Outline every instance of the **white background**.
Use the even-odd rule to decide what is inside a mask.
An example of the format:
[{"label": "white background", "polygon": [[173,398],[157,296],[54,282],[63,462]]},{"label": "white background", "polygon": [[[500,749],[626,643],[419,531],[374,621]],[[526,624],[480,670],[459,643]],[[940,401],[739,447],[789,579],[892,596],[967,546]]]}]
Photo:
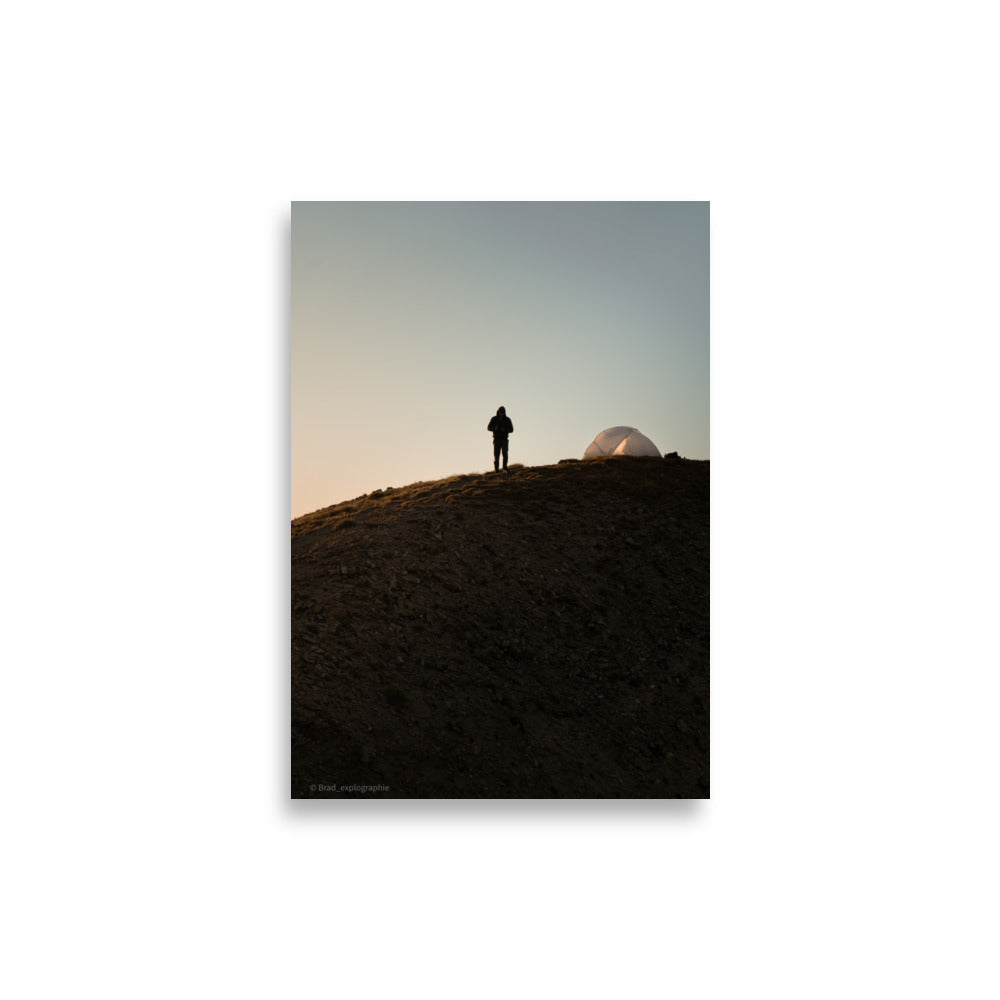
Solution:
[{"label": "white background", "polygon": [[[34,5],[6,14],[0,54],[3,101],[3,423],[5,434],[3,692],[5,986],[16,997],[343,996],[996,996],[997,915],[996,380],[996,65],[983,5],[923,6],[874,3],[840,5],[320,4]],[[291,199],[711,199],[713,490],[712,801],[697,802],[288,802],[288,207]]]}]

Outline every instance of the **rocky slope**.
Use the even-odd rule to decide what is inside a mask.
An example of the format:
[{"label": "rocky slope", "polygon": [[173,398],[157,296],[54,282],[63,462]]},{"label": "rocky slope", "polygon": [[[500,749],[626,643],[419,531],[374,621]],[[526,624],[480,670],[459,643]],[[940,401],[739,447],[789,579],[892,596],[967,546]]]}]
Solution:
[{"label": "rocky slope", "polygon": [[707,797],[709,793],[709,463],[672,458],[608,458],[445,479],[371,494],[292,521],[291,753],[292,797]]}]

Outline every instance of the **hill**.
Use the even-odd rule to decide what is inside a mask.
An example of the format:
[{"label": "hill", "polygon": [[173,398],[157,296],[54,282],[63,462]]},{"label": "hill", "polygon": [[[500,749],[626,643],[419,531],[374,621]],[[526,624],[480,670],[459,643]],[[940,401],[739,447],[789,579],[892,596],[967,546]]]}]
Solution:
[{"label": "hill", "polygon": [[709,463],[675,459],[617,457],[462,476],[380,491],[297,518],[292,523],[291,622],[292,797],[709,797]]}]

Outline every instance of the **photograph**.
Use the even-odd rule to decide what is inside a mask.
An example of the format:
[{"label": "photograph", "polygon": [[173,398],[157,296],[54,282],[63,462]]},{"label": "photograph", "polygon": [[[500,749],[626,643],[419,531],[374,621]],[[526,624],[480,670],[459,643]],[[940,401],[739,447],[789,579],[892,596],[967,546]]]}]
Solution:
[{"label": "photograph", "polygon": [[710,451],[709,201],[426,202],[296,201],[291,203],[290,486],[291,526],[290,797],[458,799],[706,799],[710,797]]},{"label": "photograph", "polygon": [[7,445],[3,704],[6,772],[4,993],[16,1000],[307,997],[509,1000],[766,996],[768,1000],[997,1000],[998,758],[996,451],[1000,165],[994,133],[1000,72],[992,7],[952,5],[390,4],[11,5],[7,12],[3,327]]}]

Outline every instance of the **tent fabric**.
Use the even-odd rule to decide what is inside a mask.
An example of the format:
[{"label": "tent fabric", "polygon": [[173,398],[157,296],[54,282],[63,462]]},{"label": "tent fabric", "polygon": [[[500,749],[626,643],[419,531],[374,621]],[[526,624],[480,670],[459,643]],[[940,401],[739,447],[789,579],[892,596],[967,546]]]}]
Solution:
[{"label": "tent fabric", "polygon": [[584,452],[584,458],[592,458],[607,455],[648,455],[661,457],[661,453],[651,440],[633,427],[619,426],[606,429],[599,434]]}]

